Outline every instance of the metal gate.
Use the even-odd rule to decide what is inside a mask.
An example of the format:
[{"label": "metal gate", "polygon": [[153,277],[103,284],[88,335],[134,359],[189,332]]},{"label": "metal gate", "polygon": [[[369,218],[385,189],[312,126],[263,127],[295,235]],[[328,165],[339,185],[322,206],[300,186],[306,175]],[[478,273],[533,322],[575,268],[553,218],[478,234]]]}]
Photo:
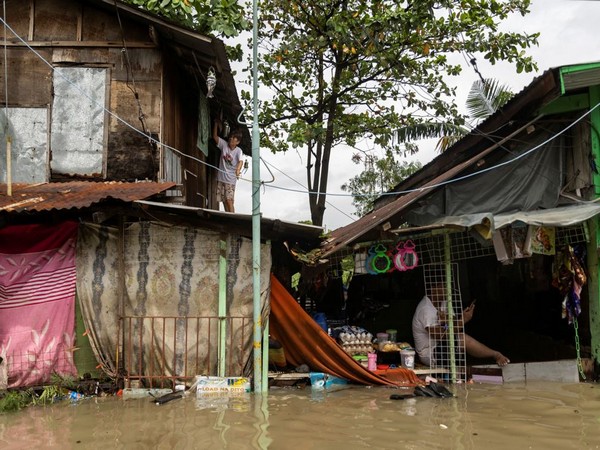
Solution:
[{"label": "metal gate", "polygon": [[133,381],[138,380],[148,387],[171,387],[178,383],[191,383],[196,375],[243,376],[248,362],[252,355],[252,319],[247,317],[237,317],[197,316],[193,317],[173,316],[125,316],[120,321],[121,349],[122,359],[119,364],[125,375],[127,387]]}]

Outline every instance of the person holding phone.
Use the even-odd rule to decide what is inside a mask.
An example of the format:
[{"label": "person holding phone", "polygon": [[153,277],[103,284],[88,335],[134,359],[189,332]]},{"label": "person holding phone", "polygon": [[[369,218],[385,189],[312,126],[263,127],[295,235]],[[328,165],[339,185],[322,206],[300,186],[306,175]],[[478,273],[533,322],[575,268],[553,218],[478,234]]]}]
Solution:
[{"label": "person holding phone", "polygon": [[[422,363],[431,366],[432,356],[437,345],[447,338],[448,328],[447,315],[446,289],[443,283],[434,284],[428,294],[424,296],[418,305],[413,317],[412,326],[415,349]],[[464,340],[466,352],[472,357],[494,359],[499,366],[505,366],[511,361],[499,351],[490,348],[464,332]],[[462,322],[467,323],[472,319],[475,309],[475,301],[462,311]]]}]

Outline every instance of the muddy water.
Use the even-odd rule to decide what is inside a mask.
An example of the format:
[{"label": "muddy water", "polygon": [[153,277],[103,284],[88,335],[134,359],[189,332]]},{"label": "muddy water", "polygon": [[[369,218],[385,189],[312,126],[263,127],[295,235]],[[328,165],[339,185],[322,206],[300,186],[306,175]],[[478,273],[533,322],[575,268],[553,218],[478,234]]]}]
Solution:
[{"label": "muddy water", "polygon": [[451,387],[457,397],[448,399],[419,397],[402,400],[389,400],[390,395],[399,391],[387,388],[347,387],[331,390],[319,390],[287,388],[272,389],[264,396],[249,394],[243,398],[230,399],[226,405],[215,400],[199,402],[193,395],[158,406],[147,399],[91,398],[71,403],[66,401],[49,407],[32,407],[19,412],[0,416],[0,449],[142,449],[146,448],[169,449],[362,449],[581,449],[600,448],[600,384],[529,383],[501,385],[477,384]]}]

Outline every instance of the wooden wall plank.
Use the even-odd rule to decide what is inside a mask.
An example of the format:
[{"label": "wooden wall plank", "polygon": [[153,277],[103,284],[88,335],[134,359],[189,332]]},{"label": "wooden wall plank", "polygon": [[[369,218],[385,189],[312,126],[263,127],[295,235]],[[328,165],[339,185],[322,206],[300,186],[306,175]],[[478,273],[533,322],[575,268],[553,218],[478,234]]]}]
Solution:
[{"label": "wooden wall plank", "polygon": [[[0,94],[0,103],[6,104],[5,91],[5,82],[8,83],[8,105],[15,106],[29,107],[36,106],[45,106],[51,104],[51,93],[52,71],[49,67],[28,49],[19,49],[13,48],[8,51],[7,60],[7,71],[8,75],[5,80],[5,66],[4,57],[0,58],[0,86],[2,86]],[[46,50],[40,50],[39,53],[48,61],[51,57],[50,52]]]},{"label": "wooden wall plank", "polygon": [[[30,2],[21,0],[21,1],[6,2],[6,18],[3,17],[8,24],[16,33],[20,37],[25,40],[28,39],[30,20]],[[7,29],[7,39],[14,38],[14,35]],[[0,8],[0,16],[2,16],[3,12],[2,8]],[[2,40],[4,36],[2,32]]]},{"label": "wooden wall plank", "polygon": [[79,17],[81,10],[81,6],[71,0],[37,0],[35,3],[34,18],[35,22],[34,27],[34,40],[68,40],[77,41],[77,28]]}]

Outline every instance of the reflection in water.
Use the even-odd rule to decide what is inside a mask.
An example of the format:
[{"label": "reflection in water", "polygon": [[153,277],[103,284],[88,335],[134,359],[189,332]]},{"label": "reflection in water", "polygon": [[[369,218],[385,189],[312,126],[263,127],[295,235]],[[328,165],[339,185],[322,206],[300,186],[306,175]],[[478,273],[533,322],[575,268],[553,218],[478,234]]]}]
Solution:
[{"label": "reflection in water", "polygon": [[529,382],[525,384],[486,385],[482,384],[451,386],[456,398],[410,398],[403,400],[390,400],[390,395],[398,390],[382,387],[372,388],[356,386],[322,390],[287,388],[271,389],[268,395],[249,395],[211,403],[198,401],[193,395],[159,406],[147,399],[92,398],[73,403],[65,402],[48,407],[31,407],[20,412],[0,416],[0,449],[41,448],[60,449],[114,448],[205,449],[227,448],[234,449],[283,449],[287,448],[310,449],[368,448],[387,449],[583,449],[600,447],[600,433],[596,432],[600,421],[600,385],[588,383],[574,384]]},{"label": "reflection in water", "polygon": [[256,432],[253,448],[262,449],[267,449],[273,441],[268,437],[269,424],[268,395],[263,395],[257,394],[254,399],[255,413],[255,421],[254,425]]}]

